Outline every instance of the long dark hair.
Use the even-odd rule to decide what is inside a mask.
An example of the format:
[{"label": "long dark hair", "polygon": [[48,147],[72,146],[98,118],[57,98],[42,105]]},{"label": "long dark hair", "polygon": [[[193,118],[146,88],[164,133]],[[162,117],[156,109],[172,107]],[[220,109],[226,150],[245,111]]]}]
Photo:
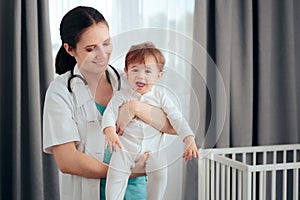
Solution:
[{"label": "long dark hair", "polygon": [[55,63],[56,73],[61,74],[73,69],[76,64],[75,58],[68,54],[64,48],[63,44],[66,43],[72,48],[76,49],[76,45],[80,38],[84,30],[94,24],[101,22],[105,23],[108,26],[107,22],[101,13],[97,10],[91,7],[79,6],[69,11],[62,19],[60,26],[60,33],[62,44],[56,56]]}]

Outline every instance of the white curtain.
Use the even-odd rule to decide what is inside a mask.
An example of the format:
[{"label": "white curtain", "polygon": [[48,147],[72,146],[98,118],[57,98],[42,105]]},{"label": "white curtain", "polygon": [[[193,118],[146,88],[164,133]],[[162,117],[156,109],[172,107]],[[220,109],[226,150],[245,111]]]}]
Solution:
[{"label": "white curtain", "polygon": [[[124,57],[130,46],[133,44],[145,41],[152,41],[156,46],[162,50],[166,58],[165,74],[160,83],[161,87],[170,94],[183,113],[187,120],[189,120],[190,103],[190,99],[194,98],[192,94],[191,79],[192,66],[191,62],[193,29],[194,0],[185,1],[171,0],[164,0],[166,1],[156,0],[149,1],[143,0],[105,0],[51,0],[50,7],[50,15],[51,33],[53,48],[53,55],[54,57],[61,44],[59,36],[59,26],[62,16],[69,10],[79,5],[91,6],[99,10],[105,17],[109,24],[113,43],[113,52],[110,63],[117,68],[123,69],[124,63]],[[174,152],[177,156],[169,166],[168,184],[165,196],[165,199],[183,199],[185,185],[185,164],[182,159],[180,154],[183,150],[183,143],[174,143],[172,137],[169,137],[170,144],[175,151]],[[192,127],[196,135],[197,129]]]}]

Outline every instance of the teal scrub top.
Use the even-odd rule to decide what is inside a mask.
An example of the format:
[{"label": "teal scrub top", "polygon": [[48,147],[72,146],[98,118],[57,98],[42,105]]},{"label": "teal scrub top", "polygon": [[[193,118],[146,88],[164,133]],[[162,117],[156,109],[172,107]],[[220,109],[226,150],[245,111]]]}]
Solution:
[{"label": "teal scrub top", "polygon": [[[129,178],[128,183],[124,198],[124,200],[146,200],[146,176],[142,176],[144,177]],[[102,178],[101,180],[100,178],[100,200],[104,200],[106,199],[105,195],[105,191],[106,179]],[[104,157],[103,162],[109,164],[112,155],[109,151],[109,148],[106,148],[104,153]],[[101,105],[96,102],[97,109],[98,109],[101,114],[102,116],[105,110],[105,107]]]}]

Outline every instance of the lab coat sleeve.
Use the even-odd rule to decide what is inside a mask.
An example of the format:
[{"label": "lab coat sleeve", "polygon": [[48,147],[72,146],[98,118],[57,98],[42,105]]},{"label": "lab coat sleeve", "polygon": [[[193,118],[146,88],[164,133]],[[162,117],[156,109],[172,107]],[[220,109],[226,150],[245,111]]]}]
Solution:
[{"label": "lab coat sleeve", "polygon": [[159,92],[160,99],[161,103],[160,101],[163,110],[167,115],[168,120],[169,120],[172,126],[175,130],[180,138],[184,139],[186,137],[191,135],[194,136],[193,132],[190,127],[188,123],[178,108],[174,103],[169,96],[161,92]]},{"label": "lab coat sleeve", "polygon": [[103,112],[102,124],[102,128],[101,132],[105,133],[102,131],[107,127],[112,126],[110,127],[115,127],[118,116],[119,111],[119,107],[123,105],[125,101],[125,99],[123,91],[121,90],[122,91],[117,91],[112,98],[106,108],[104,114]]},{"label": "lab coat sleeve", "polygon": [[80,137],[72,113],[73,108],[71,99],[68,91],[66,86],[58,81],[54,81],[49,87],[46,94],[44,107],[43,118],[43,148],[46,153],[52,153],[52,146],[61,144],[73,141],[80,141]]}]

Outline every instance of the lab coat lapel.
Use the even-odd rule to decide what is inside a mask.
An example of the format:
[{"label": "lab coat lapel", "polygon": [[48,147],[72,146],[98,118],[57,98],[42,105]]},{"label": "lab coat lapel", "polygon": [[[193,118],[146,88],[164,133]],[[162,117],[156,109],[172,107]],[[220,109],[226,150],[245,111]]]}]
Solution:
[{"label": "lab coat lapel", "polygon": [[[86,116],[86,119],[88,122],[93,121],[98,121],[101,117],[100,113],[99,113],[95,104],[95,102],[88,87],[80,78],[74,78],[74,79],[71,85],[72,87],[72,91],[74,96],[75,104],[78,110],[82,110]],[[74,68],[74,74],[76,74],[82,77],[83,77],[77,67]]]},{"label": "lab coat lapel", "polygon": [[[88,85],[85,84],[84,81],[77,77],[73,79],[71,85],[72,91],[75,97],[76,102],[76,106],[79,107],[80,107],[88,101],[90,101],[92,97],[89,90]],[[83,77],[79,70],[77,64],[74,69],[74,74],[77,75],[81,76],[83,79]]]}]

